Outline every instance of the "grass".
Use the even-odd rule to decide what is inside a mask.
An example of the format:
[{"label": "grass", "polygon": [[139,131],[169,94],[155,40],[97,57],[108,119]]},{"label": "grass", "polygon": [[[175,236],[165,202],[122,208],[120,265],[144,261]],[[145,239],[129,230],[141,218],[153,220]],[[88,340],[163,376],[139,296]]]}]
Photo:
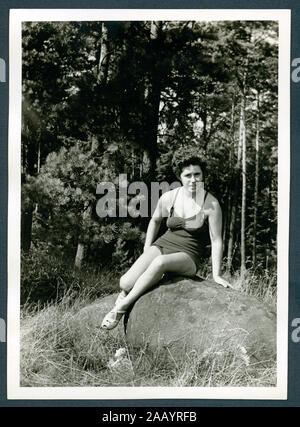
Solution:
[{"label": "grass", "polygon": [[[108,294],[116,291],[115,283],[111,279],[112,275],[103,276],[99,283],[105,283],[102,299],[94,300],[99,291],[94,289],[94,285],[76,292],[66,291],[62,298],[42,307],[27,303],[22,306],[21,329],[21,387],[60,387],[64,386],[81,387],[87,386],[100,387],[113,386],[154,387],[162,386],[169,387],[188,387],[255,386],[276,386],[276,365],[274,361],[255,363],[249,360],[242,348],[230,349],[213,347],[201,355],[192,352],[180,363],[172,358],[171,354],[157,352],[151,355],[147,348],[147,343],[139,349],[130,349],[126,344],[122,324],[108,333],[103,331],[98,327],[104,315],[110,308],[115,297]],[[249,270],[242,284],[237,274],[231,281],[235,288],[243,292],[256,296],[261,300],[274,307],[276,303],[276,276],[265,273],[263,277],[259,277]],[[115,356],[120,348],[123,353],[120,357]],[[92,312],[88,307],[94,307]]]}]

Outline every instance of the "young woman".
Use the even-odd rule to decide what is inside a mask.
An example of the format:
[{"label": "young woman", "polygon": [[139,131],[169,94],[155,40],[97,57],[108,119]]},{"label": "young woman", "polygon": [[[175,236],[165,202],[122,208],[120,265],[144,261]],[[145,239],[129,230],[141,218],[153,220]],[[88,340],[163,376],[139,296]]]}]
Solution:
[{"label": "young woman", "polygon": [[[143,253],[120,279],[120,285],[121,291],[112,310],[104,317],[101,327],[105,329],[112,329],[116,327],[123,315],[129,307],[133,303],[150,288],[157,284],[166,272],[176,273],[187,276],[192,276],[196,274],[208,237],[211,242],[212,273],[214,281],[225,287],[232,287],[221,275],[222,249],[222,212],[217,199],[204,189],[204,164],[199,157],[192,156],[182,159],[177,166],[182,186],[173,190],[165,192],[160,198],[157,206],[148,226]],[[167,217],[167,224],[168,230],[160,238],[156,239],[163,217]]]}]

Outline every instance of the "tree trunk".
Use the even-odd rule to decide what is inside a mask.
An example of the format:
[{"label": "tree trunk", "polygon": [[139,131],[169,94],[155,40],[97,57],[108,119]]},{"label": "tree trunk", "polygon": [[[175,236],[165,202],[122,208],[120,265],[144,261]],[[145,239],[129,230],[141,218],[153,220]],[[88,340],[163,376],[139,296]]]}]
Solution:
[{"label": "tree trunk", "polygon": [[[85,245],[83,242],[83,231],[79,237],[76,254],[74,264],[76,268],[81,269],[82,266],[82,262],[84,258],[86,250]],[[88,206],[88,201],[85,206],[84,211],[82,215],[82,219],[83,227],[84,228],[85,223],[89,218],[91,214],[91,208],[92,207]]]},{"label": "tree trunk", "polygon": [[259,117],[259,110],[260,106],[259,101],[259,93],[257,93],[257,112],[256,129],[255,152],[255,180],[254,199],[254,203],[253,226],[253,231],[252,254],[252,260],[253,266],[255,265],[256,261],[256,244],[257,222],[257,214],[258,194],[259,172],[259,146],[260,140]]},{"label": "tree trunk", "polygon": [[242,197],[241,220],[241,277],[243,281],[246,268],[246,259],[245,236],[245,226],[246,204],[246,160],[247,162],[246,153],[246,140],[245,117],[245,93],[242,94],[241,113],[241,123],[240,121],[241,135],[240,133],[242,148]]},{"label": "tree trunk", "polygon": [[238,189],[238,177],[236,177],[235,180],[235,184],[233,194],[233,199],[231,207],[231,211],[229,227],[229,237],[228,241],[227,258],[227,271],[230,272],[232,267],[233,255],[233,248],[235,231],[236,215],[236,208]]},{"label": "tree trunk", "polygon": [[76,268],[81,269],[83,258],[84,260],[84,256],[85,248],[83,243],[78,243],[76,255],[75,259],[75,263],[74,263]]},{"label": "tree trunk", "polygon": [[106,83],[108,74],[109,57],[108,50],[108,37],[107,28],[103,22],[102,21],[101,34],[100,48],[99,57],[98,70],[97,81]]},{"label": "tree trunk", "polygon": [[88,140],[90,144],[90,152],[91,154],[97,152],[99,146],[99,142],[97,136],[96,136],[92,134],[88,136]]},{"label": "tree trunk", "polygon": [[230,190],[228,188],[227,191],[227,201],[225,205],[223,217],[223,230],[222,234],[223,248],[223,252],[225,252],[225,248],[227,231],[227,225],[229,212],[230,206],[229,207],[230,199],[230,195],[228,195],[228,194]]},{"label": "tree trunk", "polygon": [[[26,175],[35,176],[38,174],[40,166],[40,143],[39,138],[36,132],[29,133],[28,125],[24,127],[22,136],[23,140],[22,144],[24,148],[23,147],[22,160],[22,170],[21,185],[24,185],[26,182]],[[26,211],[22,209],[21,222],[21,249],[27,252],[30,250],[32,237],[32,229],[33,213],[36,207],[33,203],[31,205],[26,207]]]},{"label": "tree trunk", "polygon": [[148,115],[146,137],[146,149],[149,160],[149,171],[148,173],[150,182],[151,181],[155,180],[156,165],[158,153],[158,147],[157,138],[159,119],[160,90],[160,88],[154,83],[151,89],[148,99],[149,106]]},{"label": "tree trunk", "polygon": [[153,60],[157,56],[158,48],[158,44],[160,40],[162,29],[162,22],[151,22],[150,36],[151,38],[151,47],[153,59],[149,80],[149,86],[146,90],[146,100],[145,98],[146,106],[145,129],[145,147],[149,162],[148,178],[150,182],[155,180],[156,164],[158,154],[157,139],[159,120],[159,112],[161,93],[161,78],[159,69],[160,67],[160,60]]},{"label": "tree trunk", "polygon": [[[38,150],[37,167],[37,174],[39,174],[41,165],[41,156],[40,141],[38,143]],[[35,216],[38,212],[38,205],[36,202],[34,212]]]},{"label": "tree trunk", "polygon": [[231,201],[230,220],[228,220],[229,226],[228,251],[227,249],[227,271],[230,272],[232,267],[233,254],[233,250],[235,230],[236,218],[237,204],[239,189],[239,175],[241,159],[241,138],[239,137],[238,145],[237,160],[235,165],[233,165],[234,153],[235,149],[234,124],[234,112],[235,106],[233,102],[232,109],[231,125],[232,145],[232,156],[231,154],[232,162],[232,168],[233,172],[231,181],[231,185],[233,189],[233,193],[231,196]]}]

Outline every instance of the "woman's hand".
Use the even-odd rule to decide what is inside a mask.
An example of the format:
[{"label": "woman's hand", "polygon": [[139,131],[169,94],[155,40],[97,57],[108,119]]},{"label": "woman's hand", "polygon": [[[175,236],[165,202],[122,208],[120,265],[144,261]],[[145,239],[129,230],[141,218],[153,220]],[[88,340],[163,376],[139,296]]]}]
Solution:
[{"label": "woman's hand", "polygon": [[217,283],[221,285],[226,288],[229,287],[233,289],[232,285],[223,278],[223,277],[219,275],[214,277],[213,276],[213,280]]}]

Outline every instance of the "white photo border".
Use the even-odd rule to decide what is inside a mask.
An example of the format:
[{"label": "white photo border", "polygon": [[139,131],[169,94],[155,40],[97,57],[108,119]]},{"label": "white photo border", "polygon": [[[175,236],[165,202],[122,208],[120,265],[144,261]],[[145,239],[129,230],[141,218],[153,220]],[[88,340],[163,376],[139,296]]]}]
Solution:
[{"label": "white photo border", "polygon": [[[8,165],[9,169],[8,196],[8,280],[7,321],[7,399],[64,400],[68,399],[85,400],[195,399],[220,399],[281,400],[287,399],[288,347],[288,278],[290,179],[290,67],[291,11],[287,9],[10,9],[9,48],[9,128]],[[235,20],[248,21],[253,20],[278,21],[279,27],[278,143],[278,232],[277,275],[278,279],[277,314],[277,387],[101,387],[20,387],[20,252],[21,196],[21,114],[22,86],[22,23],[28,21],[141,21],[139,20],[198,21],[227,21]]]}]

